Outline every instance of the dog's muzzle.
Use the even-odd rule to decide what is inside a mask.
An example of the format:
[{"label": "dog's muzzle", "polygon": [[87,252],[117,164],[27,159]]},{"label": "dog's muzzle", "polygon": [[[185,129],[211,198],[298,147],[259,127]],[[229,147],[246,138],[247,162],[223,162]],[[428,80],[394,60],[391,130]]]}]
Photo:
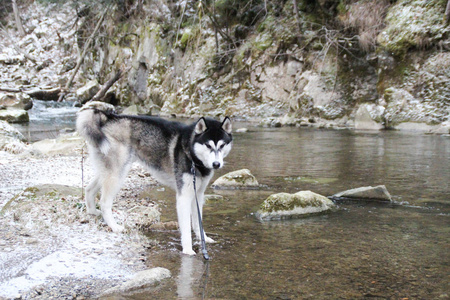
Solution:
[{"label": "dog's muzzle", "polygon": [[212,163],[212,165],[214,169],[219,169],[221,165],[220,162],[216,161]]}]

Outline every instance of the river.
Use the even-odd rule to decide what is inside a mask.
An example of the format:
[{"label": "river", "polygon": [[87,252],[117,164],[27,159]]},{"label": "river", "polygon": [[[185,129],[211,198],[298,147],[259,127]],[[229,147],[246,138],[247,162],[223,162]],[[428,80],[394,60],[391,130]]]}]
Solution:
[{"label": "river", "polygon": [[[234,147],[221,174],[241,168],[249,168],[264,187],[259,190],[210,190],[206,193],[222,195],[224,200],[207,203],[204,215],[205,230],[219,243],[207,246],[212,260],[206,264],[200,256],[192,258],[179,255],[179,234],[175,231],[148,232],[149,236],[167,246],[149,253],[149,261],[156,266],[162,266],[171,270],[175,280],[166,282],[163,287],[134,295],[132,299],[253,299],[351,299],[368,297],[422,299],[449,298],[450,188],[450,138],[446,136],[432,136],[394,131],[364,132],[349,130],[324,130],[305,128],[250,128],[250,132],[235,134]],[[349,202],[340,203],[337,211],[326,215],[287,221],[258,222],[253,214],[269,193],[309,190],[328,196],[346,189],[385,184],[394,199],[394,204]],[[176,220],[174,194],[168,191],[160,192],[152,190],[147,193],[163,203],[163,218],[167,221]]]},{"label": "river", "polygon": [[[148,231],[147,236],[159,242],[148,251],[147,263],[149,267],[166,267],[172,272],[172,278],[153,288],[145,289],[129,295],[117,295],[121,299],[356,299],[361,298],[424,299],[449,298],[450,188],[450,137],[395,131],[369,132],[304,128],[263,128],[236,122],[235,127],[248,127],[248,132],[234,134],[234,146],[225,166],[215,177],[237,169],[249,168],[263,187],[257,190],[208,190],[207,194],[222,195],[223,199],[209,202],[205,205],[204,214],[205,231],[218,243],[207,245],[212,260],[206,263],[200,255],[193,257],[180,255],[180,243],[178,230]],[[338,210],[324,215],[295,220],[260,222],[253,216],[259,206],[270,193],[309,190],[328,196],[353,187],[385,184],[395,201],[391,204],[355,201],[338,203]],[[149,197],[159,203],[162,209],[162,221],[176,221],[175,194],[167,189],[156,188],[143,191],[141,197]],[[73,118],[66,123],[60,120],[37,138],[32,129],[20,128],[36,139],[55,134],[62,128],[73,127]],[[60,114],[65,115],[69,108],[62,108]]]}]

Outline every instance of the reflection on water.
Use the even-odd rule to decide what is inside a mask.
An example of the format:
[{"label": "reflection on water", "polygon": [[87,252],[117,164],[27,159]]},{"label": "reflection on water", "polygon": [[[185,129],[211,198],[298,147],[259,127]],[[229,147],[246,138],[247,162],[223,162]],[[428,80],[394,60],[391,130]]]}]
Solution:
[{"label": "reflection on water", "polygon": [[[149,254],[150,265],[169,268],[174,276],[159,289],[135,294],[130,299],[251,299],[320,299],[399,298],[420,299],[448,298],[450,291],[449,281],[450,203],[449,193],[450,171],[450,138],[443,136],[432,136],[395,132],[365,132],[300,129],[256,129],[252,132],[235,135],[235,144],[225,169],[220,174],[242,168],[249,168],[259,181],[266,186],[260,190],[239,191],[211,190],[206,192],[224,195],[224,200],[207,203],[204,214],[205,229],[219,243],[207,246],[212,259],[208,264],[203,261],[201,255],[191,258],[180,254],[179,234],[175,231],[148,232],[149,237],[160,241],[160,247]],[[253,215],[262,201],[271,193],[283,191],[292,192],[309,189],[327,196],[349,188],[385,184],[395,200],[397,205],[373,203],[340,203],[338,212],[297,220],[258,222]],[[167,221],[176,219],[174,193],[168,192],[146,191],[163,205],[162,218]]]}]

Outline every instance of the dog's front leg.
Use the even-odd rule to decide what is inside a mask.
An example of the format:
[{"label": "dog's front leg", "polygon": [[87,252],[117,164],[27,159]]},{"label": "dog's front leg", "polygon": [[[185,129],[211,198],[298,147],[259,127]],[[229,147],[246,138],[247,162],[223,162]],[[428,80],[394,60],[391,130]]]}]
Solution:
[{"label": "dog's front leg", "polygon": [[[195,199],[192,202],[192,212],[191,210],[192,216],[192,226],[198,240],[201,241],[200,229],[199,224],[198,214],[197,203]],[[197,195],[198,197],[198,202],[200,213],[200,215],[203,221],[203,213],[202,215],[203,210],[203,206],[205,201],[204,198],[204,193],[201,189]],[[215,241],[211,238],[207,236],[205,230],[204,233],[205,243],[215,243]]]},{"label": "dog's front leg", "polygon": [[182,252],[185,254],[192,255],[197,254],[193,251],[192,247],[191,226],[191,222],[190,218],[191,214],[191,202],[193,197],[192,193],[184,189],[181,191],[177,192],[177,211],[179,227],[181,235]]}]

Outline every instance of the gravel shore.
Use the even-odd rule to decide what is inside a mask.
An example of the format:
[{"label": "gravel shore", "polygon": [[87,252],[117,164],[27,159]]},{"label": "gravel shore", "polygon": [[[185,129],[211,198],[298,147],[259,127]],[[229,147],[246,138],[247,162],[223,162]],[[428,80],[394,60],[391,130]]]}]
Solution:
[{"label": "gravel shore", "polygon": [[81,186],[86,185],[93,173],[88,160],[83,160],[83,173],[81,154],[76,156],[36,156],[28,153],[16,155],[1,151],[0,156],[0,243],[0,299],[83,299],[97,297],[104,291],[121,284],[133,277],[137,272],[147,269],[146,251],[154,246],[155,242],[150,240],[141,233],[140,229],[159,221],[159,211],[157,205],[148,199],[139,199],[140,192],[145,188],[156,186],[156,182],[139,166],[133,166],[114,204],[114,214],[116,219],[126,227],[127,231],[122,234],[112,233],[100,217],[88,216],[85,212]]}]

